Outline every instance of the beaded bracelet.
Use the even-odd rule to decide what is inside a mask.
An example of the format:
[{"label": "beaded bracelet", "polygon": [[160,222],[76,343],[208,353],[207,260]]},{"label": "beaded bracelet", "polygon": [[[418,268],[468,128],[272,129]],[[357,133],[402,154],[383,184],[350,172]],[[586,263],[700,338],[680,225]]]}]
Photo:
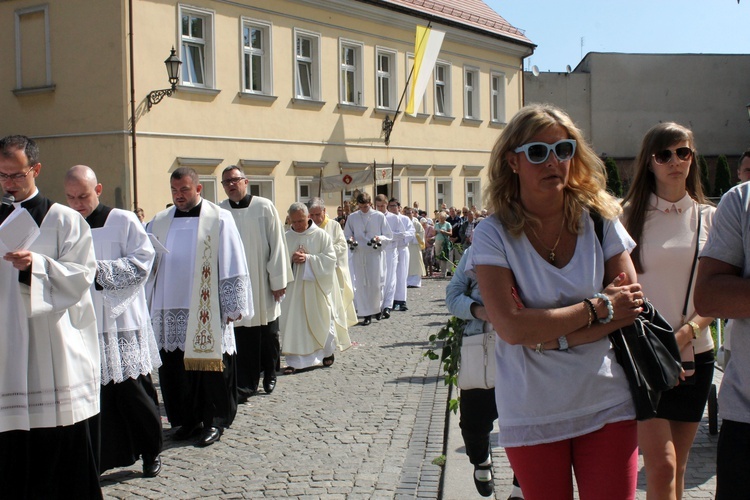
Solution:
[{"label": "beaded bracelet", "polygon": [[598,322],[602,324],[609,323],[614,317],[614,311],[612,303],[610,299],[605,294],[601,293],[597,293],[593,295],[593,298],[598,298],[602,300],[606,303],[608,314],[606,318],[602,319],[598,317]]},{"label": "beaded bracelet", "polygon": [[584,297],[583,301],[587,307],[588,317],[588,321],[587,328],[591,326],[595,317],[598,319],[597,316],[595,307],[590,299]]}]

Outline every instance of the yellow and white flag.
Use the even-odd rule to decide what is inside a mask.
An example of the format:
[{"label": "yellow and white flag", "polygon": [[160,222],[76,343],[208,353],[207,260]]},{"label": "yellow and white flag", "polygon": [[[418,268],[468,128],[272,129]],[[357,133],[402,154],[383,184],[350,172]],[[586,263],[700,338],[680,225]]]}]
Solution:
[{"label": "yellow and white flag", "polygon": [[415,117],[426,89],[432,75],[433,71],[445,34],[446,33],[422,26],[417,26],[416,29],[414,66],[412,76],[410,93],[408,102],[405,113]]}]

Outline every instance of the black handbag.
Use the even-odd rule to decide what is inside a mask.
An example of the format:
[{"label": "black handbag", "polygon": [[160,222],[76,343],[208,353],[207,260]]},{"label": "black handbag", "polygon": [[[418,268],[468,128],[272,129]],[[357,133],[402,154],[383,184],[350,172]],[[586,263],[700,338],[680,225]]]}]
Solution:
[{"label": "black handbag", "polygon": [[635,404],[637,420],[645,420],[655,417],[661,393],[678,385],[681,371],[680,354],[671,325],[663,318],[650,302],[644,301],[643,310],[632,324],[609,335],[615,351],[617,361],[626,373]]}]

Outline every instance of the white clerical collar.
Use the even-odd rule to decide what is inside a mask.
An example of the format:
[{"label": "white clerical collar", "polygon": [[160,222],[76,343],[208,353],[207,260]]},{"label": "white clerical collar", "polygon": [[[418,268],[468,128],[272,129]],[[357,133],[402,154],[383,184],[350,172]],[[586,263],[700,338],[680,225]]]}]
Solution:
[{"label": "white clerical collar", "polygon": [[13,202],[13,206],[17,209],[20,208],[22,203],[30,200],[37,196],[39,192],[38,188],[35,188],[35,190],[32,195],[23,200]]}]

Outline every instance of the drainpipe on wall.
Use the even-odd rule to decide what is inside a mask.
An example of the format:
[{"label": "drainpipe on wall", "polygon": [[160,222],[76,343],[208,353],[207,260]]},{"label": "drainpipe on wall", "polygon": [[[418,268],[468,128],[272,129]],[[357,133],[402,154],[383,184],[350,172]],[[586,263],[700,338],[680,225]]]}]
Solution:
[{"label": "drainpipe on wall", "polygon": [[135,210],[139,207],[138,202],[137,175],[136,135],[136,119],[134,69],[134,63],[133,10],[133,0],[128,0],[129,16],[129,49],[130,53],[129,57],[130,61],[130,91],[131,97],[130,101],[131,123],[132,164],[133,205]]}]

